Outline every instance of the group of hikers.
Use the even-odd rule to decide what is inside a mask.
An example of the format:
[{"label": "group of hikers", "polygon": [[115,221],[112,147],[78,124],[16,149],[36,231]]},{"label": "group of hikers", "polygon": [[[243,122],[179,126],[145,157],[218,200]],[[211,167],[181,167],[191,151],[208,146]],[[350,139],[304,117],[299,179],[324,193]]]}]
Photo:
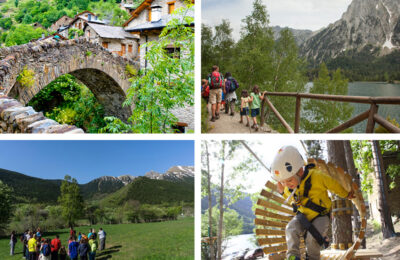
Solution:
[{"label": "group of hikers", "polygon": [[[235,104],[238,99],[235,91],[239,88],[239,84],[232,76],[231,72],[225,72],[225,79],[216,64],[212,68],[212,72],[208,75],[208,79],[202,79],[202,97],[206,100],[207,106],[211,104],[211,121],[214,122],[220,118],[221,105],[225,109],[225,113],[234,116],[235,112]],[[246,127],[250,127],[249,113],[253,123],[251,127],[256,131],[260,130],[257,121],[257,117],[260,113],[260,104],[264,97],[264,93],[260,93],[259,87],[256,84],[252,89],[251,93],[245,89],[241,90],[240,115],[240,119],[239,123],[244,123],[243,116],[247,119]]]},{"label": "group of hikers", "polygon": [[[79,255],[79,260],[95,260],[97,248],[100,251],[105,249],[106,233],[101,227],[98,233],[92,228],[89,229],[89,233],[87,234],[79,232],[77,235],[75,230],[71,227],[67,246],[63,246],[58,234],[52,240],[48,238],[44,238],[40,228],[37,229],[36,233],[31,230],[27,230],[19,237],[22,244],[22,249],[23,257],[27,260],[65,260],[68,253],[68,255],[71,260],[77,260]],[[17,242],[17,236],[15,231],[12,231],[10,241],[10,255],[14,255],[15,246]]]}]

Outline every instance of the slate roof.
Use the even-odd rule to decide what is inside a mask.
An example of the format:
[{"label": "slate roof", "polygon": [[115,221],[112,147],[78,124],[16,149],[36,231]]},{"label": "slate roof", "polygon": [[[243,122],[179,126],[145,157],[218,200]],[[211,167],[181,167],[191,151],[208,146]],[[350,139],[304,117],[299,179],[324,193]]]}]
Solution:
[{"label": "slate roof", "polygon": [[90,26],[101,38],[116,39],[127,39],[125,38],[132,39],[139,39],[139,35],[134,35],[127,32],[121,27],[105,25],[98,24],[90,22],[89,22],[85,25],[84,29],[84,31],[87,26]]},{"label": "slate roof", "polygon": [[[169,21],[174,18],[182,18],[180,17],[182,16],[178,17],[177,15],[173,15],[169,14],[168,15],[162,16],[160,20],[155,22],[151,22],[151,21],[134,26],[134,27],[124,29],[128,32],[131,32],[145,30],[159,29],[164,28]],[[194,17],[194,12],[193,10],[189,10],[186,15],[187,16]]]}]

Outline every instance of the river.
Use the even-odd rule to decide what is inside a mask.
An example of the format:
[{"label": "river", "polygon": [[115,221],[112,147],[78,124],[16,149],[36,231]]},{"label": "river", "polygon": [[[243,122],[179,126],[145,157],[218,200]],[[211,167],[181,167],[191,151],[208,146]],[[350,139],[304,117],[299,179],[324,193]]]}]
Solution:
[{"label": "river", "polygon": [[254,249],[258,247],[255,243],[256,239],[254,234],[243,234],[245,235],[241,235],[233,236],[229,237],[227,241],[224,246],[225,246],[225,248],[223,252],[223,259],[226,260],[232,259],[236,254],[237,253],[243,252],[247,249]]},{"label": "river", "polygon": [[[378,82],[354,82],[349,84],[348,91],[348,95],[355,96],[400,96],[400,84],[393,84]],[[397,122],[400,122],[400,105],[379,105],[378,114],[385,118],[389,116],[396,119]],[[353,112],[353,116],[357,115],[369,109],[370,105],[366,104],[351,103],[354,108]],[[366,126],[366,121],[363,121],[352,128],[355,133],[360,133],[365,132]]]}]

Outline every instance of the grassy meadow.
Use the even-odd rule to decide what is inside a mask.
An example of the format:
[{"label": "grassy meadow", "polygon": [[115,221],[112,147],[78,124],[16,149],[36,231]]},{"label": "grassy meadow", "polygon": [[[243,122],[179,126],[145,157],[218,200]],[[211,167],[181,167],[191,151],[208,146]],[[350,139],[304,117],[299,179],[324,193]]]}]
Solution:
[{"label": "grassy meadow", "polygon": [[[127,259],[194,259],[194,217],[188,217],[174,221],[133,224],[99,225],[90,226],[96,229],[96,233],[101,226],[107,234],[106,243],[106,249],[101,252],[97,251],[96,260],[114,259],[112,260]],[[22,259],[22,243],[18,240],[15,250],[15,254],[13,257],[9,256],[10,247],[9,246],[9,237],[2,237],[0,240],[0,259],[4,260],[13,259]],[[69,229],[62,229],[49,232],[44,232],[43,237],[53,239],[57,233],[60,237],[62,245],[66,246],[69,234]],[[88,234],[89,226],[75,227],[76,233],[80,232]]]}]

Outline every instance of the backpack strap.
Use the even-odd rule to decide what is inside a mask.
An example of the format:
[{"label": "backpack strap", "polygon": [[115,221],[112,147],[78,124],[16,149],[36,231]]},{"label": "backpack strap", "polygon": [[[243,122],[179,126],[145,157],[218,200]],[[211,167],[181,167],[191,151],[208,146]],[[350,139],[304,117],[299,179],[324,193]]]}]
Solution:
[{"label": "backpack strap", "polygon": [[310,222],[304,214],[300,212],[298,212],[295,217],[297,219],[298,219],[301,224],[314,238],[318,243],[321,247],[322,245],[325,250],[328,246],[329,248],[329,241],[327,237],[322,237],[321,233],[316,229],[314,225]]},{"label": "backpack strap", "polygon": [[[311,176],[309,176],[309,177],[305,182],[305,184],[303,196],[304,197],[308,198],[308,200],[305,205],[302,205],[318,213],[323,216],[329,213],[329,211],[328,209],[317,204],[311,201],[311,199],[307,196],[309,196],[309,192],[311,188]],[[305,179],[307,176],[309,172],[309,169],[311,169],[315,167],[315,164],[309,164],[305,166],[305,169],[304,174],[302,179]]]}]

